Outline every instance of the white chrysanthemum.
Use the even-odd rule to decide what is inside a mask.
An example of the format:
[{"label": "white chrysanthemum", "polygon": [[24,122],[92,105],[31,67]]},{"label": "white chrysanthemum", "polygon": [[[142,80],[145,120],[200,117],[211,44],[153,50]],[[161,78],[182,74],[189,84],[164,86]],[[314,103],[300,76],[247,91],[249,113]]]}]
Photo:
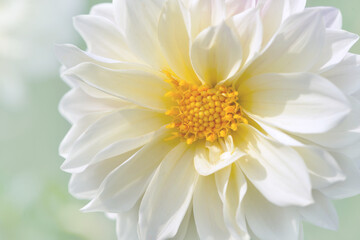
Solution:
[{"label": "white chrysanthemum", "polygon": [[72,174],[69,189],[74,196],[92,200],[84,209],[88,211],[100,211],[117,214],[118,239],[135,240],[185,239],[218,240],[237,239],[296,240],[301,238],[303,220],[333,230],[338,226],[336,212],[329,199],[348,197],[360,193],[360,176],[356,162],[360,154],[360,103],[352,95],[360,89],[360,57],[347,52],[359,37],[341,29],[341,16],[337,9],[325,7],[305,8],[305,0],[114,0],[112,4],[101,4],[94,7],[89,15],[75,17],[75,26],[87,43],[88,51],[83,51],[71,45],[58,46],[57,53],[64,66],[62,75],[73,89],[62,99],[60,111],[73,125],[61,145],[60,152],[66,159],[61,168]]}]

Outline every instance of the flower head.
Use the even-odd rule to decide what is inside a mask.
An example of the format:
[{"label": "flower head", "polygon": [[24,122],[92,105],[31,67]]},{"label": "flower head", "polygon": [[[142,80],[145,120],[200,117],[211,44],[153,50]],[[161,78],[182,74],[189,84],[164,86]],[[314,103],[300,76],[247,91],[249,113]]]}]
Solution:
[{"label": "flower head", "polygon": [[117,213],[118,239],[202,239],[299,239],[303,220],[330,229],[338,227],[336,213],[329,199],[347,197],[360,193],[360,173],[356,164],[359,159],[360,125],[358,118],[360,106],[354,95],[360,88],[360,57],[347,52],[359,37],[341,29],[341,17],[338,10],[326,7],[306,8],[303,0],[266,1],[262,0],[114,0],[113,3],[96,5],[89,15],[75,17],[75,26],[87,43],[87,52],[70,45],[58,46],[57,53],[64,66],[62,76],[72,89],[61,101],[60,110],[73,126],[60,146],[60,152],[66,159],[61,169],[72,173],[69,189],[74,196],[91,200],[84,210]]}]

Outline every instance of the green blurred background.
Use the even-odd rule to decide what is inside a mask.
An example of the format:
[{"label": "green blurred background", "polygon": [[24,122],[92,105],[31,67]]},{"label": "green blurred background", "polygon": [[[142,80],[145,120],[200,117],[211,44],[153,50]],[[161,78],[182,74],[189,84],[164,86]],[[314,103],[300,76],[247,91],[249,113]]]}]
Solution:
[{"label": "green blurred background", "polygon": [[[85,214],[79,211],[85,202],[72,198],[67,191],[67,183],[70,176],[58,169],[63,160],[58,155],[58,145],[70,126],[58,113],[57,106],[61,96],[69,89],[58,77],[59,66],[52,52],[53,43],[72,43],[84,47],[84,43],[73,29],[71,21],[72,15],[87,14],[92,4],[107,1],[95,0],[0,0],[0,240],[115,240],[115,224],[102,214],[90,213]],[[360,197],[352,198],[335,202],[340,220],[340,231],[334,232],[325,230],[305,224],[305,240],[360,240]],[[360,34],[360,0],[308,0],[308,6],[328,5],[338,7],[343,13],[345,29]],[[353,47],[352,52],[360,53],[360,42]]]}]

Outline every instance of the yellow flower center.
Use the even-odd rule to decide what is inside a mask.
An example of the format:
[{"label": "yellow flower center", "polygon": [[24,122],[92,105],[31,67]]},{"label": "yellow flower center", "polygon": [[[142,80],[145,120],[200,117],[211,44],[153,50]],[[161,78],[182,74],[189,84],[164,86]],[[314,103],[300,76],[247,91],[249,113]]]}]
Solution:
[{"label": "yellow flower center", "polygon": [[185,140],[189,145],[199,139],[205,139],[208,141],[213,142],[219,138],[223,138],[227,136],[231,130],[236,131],[239,123],[243,123],[248,124],[247,120],[243,117],[243,113],[238,102],[238,92],[231,87],[222,85],[218,85],[213,88],[205,85],[198,86],[177,78],[170,74],[167,74],[169,79],[165,80],[173,86],[173,90],[166,93],[166,97],[169,97],[177,103],[167,111],[166,115],[171,116],[174,120],[166,127],[172,129],[177,129],[173,133],[173,137],[179,137]]}]

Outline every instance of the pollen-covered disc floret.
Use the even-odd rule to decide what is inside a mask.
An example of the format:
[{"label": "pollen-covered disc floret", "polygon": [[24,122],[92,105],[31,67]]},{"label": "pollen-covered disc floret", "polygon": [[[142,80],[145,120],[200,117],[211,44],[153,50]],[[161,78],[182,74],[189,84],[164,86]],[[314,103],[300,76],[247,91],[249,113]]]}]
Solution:
[{"label": "pollen-covered disc floret", "polygon": [[236,131],[239,123],[243,123],[247,124],[247,120],[243,117],[243,113],[238,102],[238,92],[231,87],[222,85],[218,85],[213,88],[205,85],[199,86],[190,83],[183,80],[179,80],[170,75],[168,82],[172,85],[174,89],[166,94],[167,97],[171,97],[177,105],[171,107],[166,113],[166,115],[173,117],[173,122],[166,126],[169,128],[178,130],[173,133],[174,137],[180,137],[190,144],[199,139],[205,139],[213,143],[216,139],[228,136],[229,131]]}]

